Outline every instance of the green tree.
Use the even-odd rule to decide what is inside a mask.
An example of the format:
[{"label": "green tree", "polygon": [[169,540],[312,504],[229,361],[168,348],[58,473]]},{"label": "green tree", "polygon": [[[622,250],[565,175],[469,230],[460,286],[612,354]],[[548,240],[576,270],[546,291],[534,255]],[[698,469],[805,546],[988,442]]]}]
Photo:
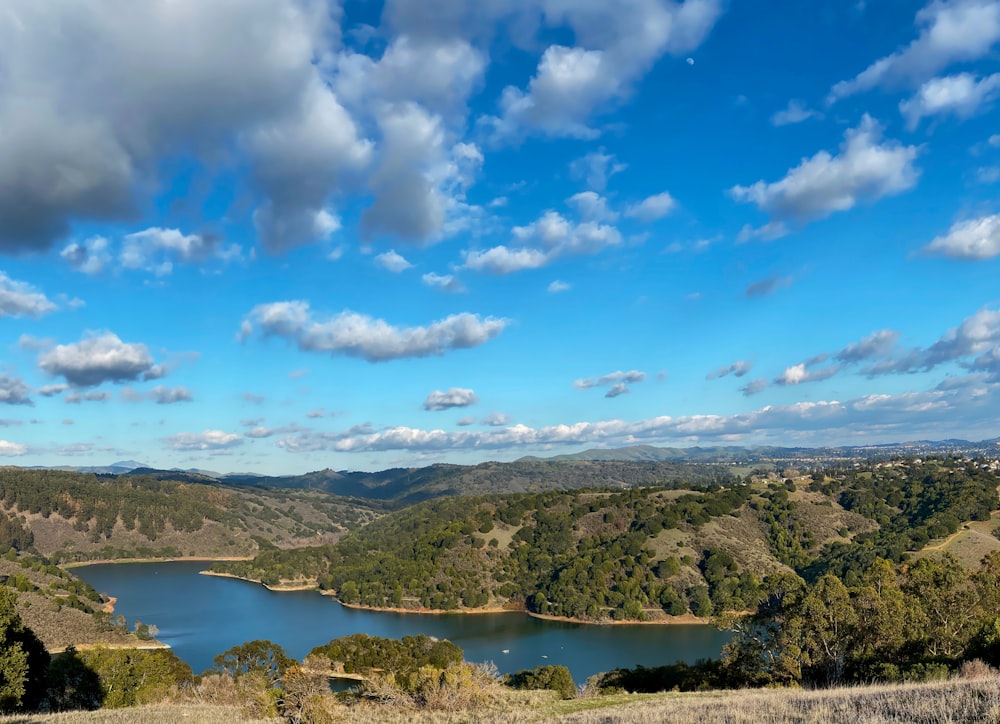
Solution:
[{"label": "green tree", "polygon": [[45,692],[45,679],[50,657],[44,646],[31,629],[24,625],[17,611],[17,598],[13,590],[0,586],[0,712],[36,709],[41,702]]},{"label": "green tree", "polygon": [[268,640],[254,640],[231,648],[215,657],[213,665],[206,673],[216,673],[227,674],[235,679],[241,676],[254,673],[263,675],[271,688],[277,686],[285,672],[295,661],[287,656],[281,646]]}]

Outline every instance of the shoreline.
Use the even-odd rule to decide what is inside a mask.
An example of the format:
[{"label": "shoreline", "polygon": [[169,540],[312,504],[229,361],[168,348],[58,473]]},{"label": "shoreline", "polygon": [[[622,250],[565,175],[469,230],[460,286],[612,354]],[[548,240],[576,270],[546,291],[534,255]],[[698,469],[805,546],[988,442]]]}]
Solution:
[{"label": "shoreline", "polygon": [[136,644],[122,643],[86,643],[72,644],[64,646],[58,646],[45,649],[50,654],[56,654],[65,653],[68,649],[73,648],[78,651],[90,650],[102,648],[115,649],[127,649],[156,650],[171,649],[171,645],[157,641],[149,641]]},{"label": "shoreline", "polygon": [[693,625],[704,626],[711,625],[711,619],[697,617],[690,613],[679,616],[668,616],[662,619],[641,621],[637,620],[610,620],[596,621],[531,612],[523,607],[510,608],[506,607],[488,607],[472,609],[452,609],[398,608],[383,606],[370,606],[362,604],[348,604],[337,598],[335,592],[328,590],[320,590],[316,584],[297,584],[270,586],[257,579],[252,579],[229,573],[203,570],[199,574],[243,581],[258,584],[273,592],[299,591],[314,590],[324,596],[328,596],[340,605],[348,609],[401,614],[444,615],[473,615],[519,613],[536,619],[593,626],[650,625],[658,626],[685,625]]}]

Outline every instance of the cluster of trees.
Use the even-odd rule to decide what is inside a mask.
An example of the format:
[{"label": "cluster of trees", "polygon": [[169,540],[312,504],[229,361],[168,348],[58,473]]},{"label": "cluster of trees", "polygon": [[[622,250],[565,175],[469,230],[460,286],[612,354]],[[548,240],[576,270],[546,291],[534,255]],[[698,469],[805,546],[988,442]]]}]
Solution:
[{"label": "cluster of trees", "polygon": [[[809,492],[826,496],[828,510],[848,510],[869,519],[871,531],[850,533],[845,527],[831,542],[819,539],[804,514],[793,480],[765,482],[751,478],[739,484],[670,495],[655,487],[620,491],[568,491],[439,499],[417,504],[388,515],[348,535],[335,545],[293,550],[267,550],[252,561],[217,565],[217,569],[269,583],[285,580],[313,580],[346,603],[380,607],[455,609],[509,604],[540,613],[590,620],[615,619],[642,620],[651,615],[693,613],[700,616],[754,607],[762,592],[766,575],[784,566],[812,582],[829,572],[851,584],[879,557],[898,563],[933,537],[955,532],[960,522],[985,519],[997,504],[998,475],[981,461],[943,457],[816,472]],[[720,517],[746,515],[753,520],[775,560],[757,570],[741,567],[731,552],[707,544],[694,556],[671,556],[653,543],[665,530],[680,529],[697,545],[699,528]]]},{"label": "cluster of trees", "polygon": [[136,530],[152,542],[164,532],[167,521],[176,530],[191,532],[199,530],[207,519],[235,524],[234,510],[241,504],[237,496],[211,487],[168,480],[160,480],[153,476],[104,476],[55,470],[33,470],[6,468],[0,474],[0,501],[5,507],[48,517],[55,514],[74,522],[77,530],[89,533],[93,542],[109,538],[117,522],[121,522],[127,530]]},{"label": "cluster of trees", "polygon": [[969,571],[951,556],[919,558],[915,563],[896,568],[885,559],[877,559],[870,568],[857,573],[857,583],[848,586],[834,574],[825,574],[811,584],[793,574],[769,577],[766,593],[753,614],[724,620],[736,635],[724,652],[724,672],[730,682],[740,685],[805,684],[822,685],[879,680],[893,681],[943,676],[966,660],[977,659],[1000,665],[1000,551],[987,556],[977,570]]}]

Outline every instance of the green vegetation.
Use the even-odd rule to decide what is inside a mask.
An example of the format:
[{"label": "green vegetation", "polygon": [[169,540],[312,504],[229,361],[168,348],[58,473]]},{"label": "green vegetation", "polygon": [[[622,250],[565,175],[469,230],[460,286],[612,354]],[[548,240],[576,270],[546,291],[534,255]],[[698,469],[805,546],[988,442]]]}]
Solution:
[{"label": "green vegetation", "polygon": [[37,551],[59,563],[100,559],[180,557],[185,556],[219,557],[248,556],[273,545],[289,546],[312,542],[332,542],[350,528],[361,526],[379,515],[378,506],[311,490],[271,490],[229,486],[203,476],[181,473],[155,473],[122,475],[86,474],[57,470],[0,467],[0,550]]},{"label": "green vegetation", "polygon": [[463,659],[463,650],[448,640],[437,640],[425,635],[405,636],[400,640],[390,639],[362,634],[356,634],[331,640],[327,644],[314,648],[309,655],[328,659],[333,670],[354,674],[370,674],[377,671],[390,672],[400,681],[414,673],[422,667],[429,666],[439,669],[444,669],[453,664],[461,663]]},{"label": "green vegetation", "polygon": [[8,589],[0,589],[0,712],[9,712],[24,709],[30,710],[38,707],[44,695],[46,672],[49,662],[49,656],[41,642],[31,629],[24,625],[17,611],[16,594]]},{"label": "green vegetation", "polygon": [[830,572],[851,586],[859,583],[862,572],[880,558],[899,564],[933,538],[948,535],[968,520],[986,520],[997,505],[998,474],[982,461],[951,456],[922,460],[909,459],[823,471],[801,480],[751,476],[735,485],[682,490],[643,488],[620,491],[552,491],[543,493],[444,498],[419,503],[387,515],[329,545],[291,550],[268,549],[251,561],[215,564],[214,569],[270,584],[310,582],[336,592],[342,603],[375,607],[448,610],[500,606],[583,620],[649,620],[690,613],[700,617],[753,608],[766,589],[768,576],[794,574],[813,582]]},{"label": "green vegetation", "polygon": [[558,665],[543,665],[509,674],[503,678],[503,683],[515,689],[528,690],[551,690],[556,692],[564,699],[573,699],[576,695],[577,689],[570,672],[566,666]]}]

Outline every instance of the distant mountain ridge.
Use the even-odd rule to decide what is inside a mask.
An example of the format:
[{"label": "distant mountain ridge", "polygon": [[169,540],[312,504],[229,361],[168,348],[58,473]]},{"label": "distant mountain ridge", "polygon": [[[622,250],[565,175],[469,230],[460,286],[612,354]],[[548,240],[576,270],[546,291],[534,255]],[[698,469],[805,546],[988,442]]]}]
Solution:
[{"label": "distant mountain ridge", "polygon": [[545,458],[529,456],[510,462],[486,462],[474,465],[439,463],[419,468],[394,468],[373,472],[320,470],[298,475],[264,475],[244,472],[225,474],[200,469],[164,470],[137,464],[133,461],[119,461],[108,466],[62,467],[57,469],[100,474],[137,474],[166,480],[251,487],[318,490],[342,496],[381,501],[401,505],[444,496],[550,490],[566,490],[593,487],[627,488],[654,485],[725,483],[751,469],[772,470],[838,465],[854,460],[955,453],[974,455],[995,455],[1000,453],[1000,438],[973,442],[958,439],[819,448],[762,446],[754,447],[728,446],[659,447],[647,445],[591,450]]}]

